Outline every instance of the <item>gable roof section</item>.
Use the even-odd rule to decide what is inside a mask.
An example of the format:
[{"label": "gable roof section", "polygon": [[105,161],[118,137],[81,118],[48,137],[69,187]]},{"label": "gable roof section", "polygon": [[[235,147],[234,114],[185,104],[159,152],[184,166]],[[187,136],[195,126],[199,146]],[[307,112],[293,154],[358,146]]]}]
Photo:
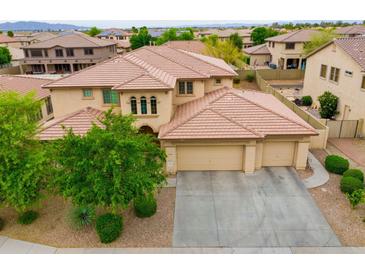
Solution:
[{"label": "gable roof section", "polygon": [[365,33],[365,26],[361,25],[353,25],[355,26],[350,26],[338,28],[334,31],[338,34],[343,35],[364,35]]},{"label": "gable roof section", "polygon": [[171,122],[161,127],[159,135],[159,139],[243,139],[247,138],[252,139],[263,138],[268,135],[317,135],[316,131],[293,112],[285,106],[272,95],[250,91],[243,91],[226,87],[209,93],[203,97],[194,101],[184,104],[178,107]]},{"label": "gable roof section", "polygon": [[103,113],[102,111],[91,107],[88,107],[72,113],[57,119],[52,120],[44,124],[41,131],[37,134],[40,140],[52,140],[61,138],[64,136],[68,129],[72,129],[73,133],[77,135],[83,135],[87,133],[91,129],[94,124],[100,127],[104,127],[103,126],[99,119]]},{"label": "gable roof section", "polygon": [[201,54],[203,54],[205,50],[205,44],[202,42],[198,40],[191,40],[187,41],[169,41],[164,44],[165,45],[171,48],[185,50],[183,51],[193,52]]},{"label": "gable roof section", "polygon": [[248,54],[253,55],[269,55],[270,53],[266,44],[260,44],[262,45],[257,45],[252,47],[244,48],[243,51]]},{"label": "gable roof section", "polygon": [[272,37],[266,39],[266,41],[279,42],[307,42],[311,40],[312,36],[320,33],[320,31],[308,29],[302,29],[300,30],[294,31],[284,34]]},{"label": "gable roof section", "polygon": [[0,75],[0,92],[9,91],[17,91],[20,95],[25,95],[32,91],[36,91],[36,98],[40,100],[50,96],[50,92],[41,86],[49,82],[49,80],[40,79],[11,75]]},{"label": "gable roof section", "polygon": [[52,48],[58,46],[69,48],[76,48],[93,47],[91,48],[99,47],[103,47],[117,44],[115,41],[108,39],[100,39],[88,36],[89,35],[78,33],[66,33],[68,34],[58,35],[58,36],[23,47],[24,49],[41,48]]},{"label": "gable roof section", "polygon": [[3,43],[11,43],[18,42],[17,39],[13,38],[15,37],[10,37],[4,34],[0,34],[0,44]]}]

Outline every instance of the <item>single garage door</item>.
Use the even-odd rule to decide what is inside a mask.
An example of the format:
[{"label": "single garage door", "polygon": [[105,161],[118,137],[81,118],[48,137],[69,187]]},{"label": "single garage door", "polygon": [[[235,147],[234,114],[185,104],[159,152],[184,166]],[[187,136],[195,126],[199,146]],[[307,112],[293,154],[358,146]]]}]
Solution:
[{"label": "single garage door", "polygon": [[292,166],[293,164],[294,155],[295,149],[295,142],[266,142],[268,143],[264,143],[263,149],[263,153],[262,166]]},{"label": "single garage door", "polygon": [[213,146],[177,146],[177,168],[179,171],[200,170],[243,170],[243,146]]}]

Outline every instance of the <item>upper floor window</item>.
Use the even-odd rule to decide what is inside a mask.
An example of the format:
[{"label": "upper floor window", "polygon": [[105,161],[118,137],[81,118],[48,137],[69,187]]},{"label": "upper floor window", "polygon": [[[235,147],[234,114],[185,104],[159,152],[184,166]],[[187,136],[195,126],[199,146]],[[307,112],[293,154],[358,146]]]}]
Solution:
[{"label": "upper floor window", "polygon": [[286,49],[295,49],[295,43],[286,43],[285,46]]},{"label": "upper floor window", "polygon": [[155,96],[152,96],[150,99],[151,110],[151,114],[157,114],[157,101]]},{"label": "upper floor window", "polygon": [[272,48],[275,48],[275,42],[272,42]]},{"label": "upper floor window", "polygon": [[92,89],[83,89],[83,97],[87,98],[91,98],[93,97],[93,93]]},{"label": "upper floor window", "polygon": [[63,50],[61,49],[55,49],[55,53],[56,57],[63,57]]},{"label": "upper floor window", "polygon": [[25,57],[29,57],[29,53],[28,50],[24,50],[25,56]]},{"label": "upper floor window", "polygon": [[119,104],[119,95],[117,91],[112,90],[108,89],[104,89],[103,92],[103,98],[104,104]]},{"label": "upper floor window", "polygon": [[66,51],[66,55],[69,57],[73,57],[74,55],[74,49],[70,48],[67,48]]},{"label": "upper floor window", "polygon": [[215,79],[215,84],[220,85],[221,83],[221,79]]},{"label": "upper floor window", "polygon": [[142,96],[140,100],[141,108],[141,114],[147,114],[147,102],[146,97]]},{"label": "upper floor window", "polygon": [[180,95],[189,94],[193,94],[193,82],[189,81],[179,81],[179,93]]},{"label": "upper floor window", "polygon": [[94,53],[92,48],[85,48],[84,50],[84,54],[87,55],[93,55]]},{"label": "upper floor window", "polygon": [[365,90],[365,74],[362,78],[361,88]]},{"label": "upper floor window", "polygon": [[53,113],[53,108],[51,100],[51,97],[47,97],[45,100],[46,107],[47,111],[48,116],[49,115]]},{"label": "upper floor window", "polygon": [[43,57],[42,50],[40,49],[33,49],[29,51],[31,52],[30,53],[31,57]]},{"label": "upper floor window", "polygon": [[322,63],[320,71],[320,77],[325,78],[326,78],[327,74],[327,65],[323,65]]},{"label": "upper floor window", "polygon": [[48,53],[47,49],[44,49],[44,56],[47,57],[48,57]]},{"label": "upper floor window", "polygon": [[335,67],[331,67],[330,76],[330,80],[335,82],[338,83],[339,79],[340,69]]},{"label": "upper floor window", "polygon": [[135,96],[131,97],[130,101],[131,105],[131,113],[133,114],[137,114],[137,101],[135,97],[133,97]]}]

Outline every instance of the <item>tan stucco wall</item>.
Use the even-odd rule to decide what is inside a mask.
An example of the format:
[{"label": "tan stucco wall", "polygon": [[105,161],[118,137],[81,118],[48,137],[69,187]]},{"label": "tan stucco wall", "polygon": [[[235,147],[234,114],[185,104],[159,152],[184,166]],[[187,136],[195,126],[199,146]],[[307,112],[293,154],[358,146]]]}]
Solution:
[{"label": "tan stucco wall", "polygon": [[249,55],[250,59],[250,65],[253,66],[264,66],[266,63],[271,61],[271,55],[267,54],[269,55]]},{"label": "tan stucco wall", "polygon": [[195,100],[199,98],[204,96],[204,92],[205,80],[194,80],[196,81],[188,80],[181,80],[184,81],[192,81],[193,83],[193,94],[189,94],[181,95],[179,93],[179,89],[178,80],[176,83],[175,88],[173,92],[173,99],[172,101],[174,106],[177,106],[193,100]]},{"label": "tan stucco wall", "polygon": [[218,78],[222,81],[221,82],[220,84],[216,84],[216,78],[208,79],[205,82],[205,86],[204,90],[206,94],[207,93],[223,87],[225,86],[231,88],[233,87],[233,78],[229,77],[222,78],[216,77]]},{"label": "tan stucco wall", "polygon": [[271,63],[277,65],[279,68],[279,62],[280,58],[288,59],[295,58],[299,58],[299,59],[303,57],[303,51],[304,43],[295,43],[295,49],[289,50],[291,49],[285,49],[285,43],[275,42],[275,46],[270,48],[269,43],[266,43],[272,57]]},{"label": "tan stucco wall", "polygon": [[[303,94],[312,96],[314,101],[314,105],[319,106],[317,97],[325,92],[323,91],[329,91],[339,97],[338,112],[337,119],[365,119],[365,109],[364,105],[365,99],[365,90],[361,89],[361,82],[365,72],[362,72],[360,66],[340,48],[338,47],[334,50],[333,44],[332,44],[311,56],[307,59],[306,69],[304,81]],[[339,82],[336,83],[329,80],[331,66],[336,67],[340,69]],[[326,79],[320,77],[320,69],[322,64],[328,66]],[[348,117],[344,117],[345,113],[344,111],[346,105],[350,107],[350,111],[345,115]],[[353,72],[353,76],[345,76],[345,70]]]}]

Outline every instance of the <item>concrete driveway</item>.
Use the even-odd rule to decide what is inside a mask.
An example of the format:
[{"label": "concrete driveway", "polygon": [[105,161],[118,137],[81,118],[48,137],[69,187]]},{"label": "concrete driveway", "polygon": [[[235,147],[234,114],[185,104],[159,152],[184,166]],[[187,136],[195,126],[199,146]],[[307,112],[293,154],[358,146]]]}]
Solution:
[{"label": "concrete driveway", "polygon": [[246,175],[240,172],[217,171],[197,172],[179,172],[177,176],[177,184],[173,247],[283,247],[306,246],[341,246],[339,241],[293,169],[277,167],[279,168],[266,168],[256,172],[252,175]]}]

